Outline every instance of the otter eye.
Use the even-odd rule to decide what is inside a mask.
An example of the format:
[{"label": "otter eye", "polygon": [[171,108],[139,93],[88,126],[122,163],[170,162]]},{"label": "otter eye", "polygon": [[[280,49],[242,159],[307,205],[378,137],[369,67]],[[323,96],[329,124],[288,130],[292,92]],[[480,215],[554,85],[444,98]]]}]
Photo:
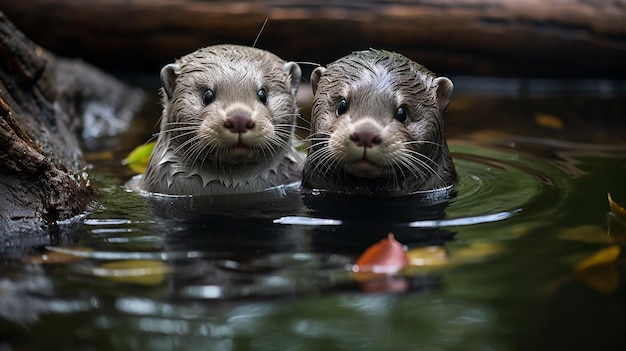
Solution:
[{"label": "otter eye", "polygon": [[267,95],[265,89],[260,89],[258,92],[258,96],[259,100],[262,104],[266,104],[267,102]]},{"label": "otter eye", "polygon": [[341,115],[347,112],[348,106],[347,101],[344,99],[342,99],[339,103],[337,107],[337,115]]},{"label": "otter eye", "polygon": [[408,114],[406,108],[402,107],[400,107],[396,110],[395,114],[395,118],[401,123],[406,123],[406,122],[408,119]]},{"label": "otter eye", "polygon": [[205,106],[210,104],[214,101],[215,97],[213,92],[211,89],[207,89],[204,93],[202,98],[202,102]]}]

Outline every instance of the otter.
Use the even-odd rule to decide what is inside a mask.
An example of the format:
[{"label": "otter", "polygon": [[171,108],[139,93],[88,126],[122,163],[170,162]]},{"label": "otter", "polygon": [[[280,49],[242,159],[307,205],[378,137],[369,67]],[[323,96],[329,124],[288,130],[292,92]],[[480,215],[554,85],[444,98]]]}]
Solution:
[{"label": "otter", "polygon": [[177,195],[205,195],[254,192],[300,180],[304,158],[293,146],[295,128],[298,111],[296,96],[301,77],[301,68],[294,62],[286,62],[270,52],[251,47],[232,45],[215,45],[199,49],[163,67],[160,73],[161,82],[162,112],[160,131],[146,171],[139,182],[139,188],[148,192]]},{"label": "otter", "polygon": [[324,67],[318,67],[310,74],[314,96],[311,117],[311,128],[309,152],[304,164],[302,185],[306,189],[316,189],[334,193],[373,195],[378,196],[401,196],[438,189],[450,188],[457,181],[457,175],[443,131],[443,115],[451,99],[453,84],[449,78],[437,77],[423,66],[400,54],[383,50],[371,49],[352,53]]}]

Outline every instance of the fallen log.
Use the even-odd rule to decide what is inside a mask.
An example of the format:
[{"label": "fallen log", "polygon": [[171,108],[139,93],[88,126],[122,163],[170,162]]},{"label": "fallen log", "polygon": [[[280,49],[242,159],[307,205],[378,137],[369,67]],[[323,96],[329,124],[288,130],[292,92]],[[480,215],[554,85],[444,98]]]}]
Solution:
[{"label": "fallen log", "polygon": [[621,1],[580,0],[554,2],[538,0],[442,0],[436,1],[402,0],[319,1],[311,0],[226,1],[162,0],[149,1],[95,0],[87,2],[68,0],[45,0],[15,1],[1,0],[3,10],[32,38],[58,53],[80,57],[104,67],[156,70],[174,59],[203,46],[225,42],[252,45],[265,19],[270,19],[256,46],[273,51],[283,58],[325,64],[354,50],[375,47],[399,51],[441,74],[517,76],[588,77],[626,78],[626,3]]},{"label": "fallen log", "polygon": [[[34,44],[23,34],[0,12],[0,237],[4,239],[4,245],[10,245],[11,240],[18,240],[22,234],[50,226],[84,212],[97,197],[97,190],[86,171],[78,135],[97,120],[108,121],[117,126],[129,122],[133,112],[141,106],[142,93],[123,84],[81,61],[68,60],[54,56]],[[117,131],[105,124],[98,131],[105,133]]]}]

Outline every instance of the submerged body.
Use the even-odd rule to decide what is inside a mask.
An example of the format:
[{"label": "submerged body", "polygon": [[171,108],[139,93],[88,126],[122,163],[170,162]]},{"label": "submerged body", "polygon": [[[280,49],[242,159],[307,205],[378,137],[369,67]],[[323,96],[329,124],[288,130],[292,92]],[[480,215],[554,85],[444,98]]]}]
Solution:
[{"label": "submerged body", "polygon": [[439,78],[422,66],[400,54],[379,50],[367,50],[350,54],[324,67],[316,68],[311,75],[314,97],[311,120],[311,144],[304,168],[303,187],[341,193],[392,196],[410,195],[417,192],[451,187],[458,177],[443,132],[443,115],[449,103],[453,88],[452,82],[443,76]]},{"label": "submerged body", "polygon": [[206,195],[232,193],[254,192],[300,180],[303,157],[293,146],[294,132],[298,110],[296,103],[296,95],[301,76],[300,68],[295,62],[286,62],[266,51],[249,47],[232,45],[216,45],[200,49],[179,59],[175,63],[166,65],[161,71],[163,113],[158,138],[147,169],[138,187],[149,192],[183,195]]}]

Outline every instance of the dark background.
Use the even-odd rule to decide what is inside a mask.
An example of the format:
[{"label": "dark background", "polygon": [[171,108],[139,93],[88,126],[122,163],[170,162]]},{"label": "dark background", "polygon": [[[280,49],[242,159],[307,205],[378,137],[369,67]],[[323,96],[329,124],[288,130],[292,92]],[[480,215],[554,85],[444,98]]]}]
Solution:
[{"label": "dark background", "polygon": [[452,0],[430,1],[406,0],[315,1],[309,0],[230,1],[166,0],[144,1],[106,0],[77,1],[69,0],[34,0],[24,1],[0,0],[0,10],[33,41],[61,56],[78,57],[109,70],[152,71],[200,47],[221,43],[252,45],[264,22],[269,19],[255,46],[274,52],[286,60],[307,61],[326,64],[352,51],[372,47],[397,51],[427,66],[437,74],[518,77],[590,78],[621,79],[626,76],[626,2],[590,0],[559,2],[536,0]]}]

